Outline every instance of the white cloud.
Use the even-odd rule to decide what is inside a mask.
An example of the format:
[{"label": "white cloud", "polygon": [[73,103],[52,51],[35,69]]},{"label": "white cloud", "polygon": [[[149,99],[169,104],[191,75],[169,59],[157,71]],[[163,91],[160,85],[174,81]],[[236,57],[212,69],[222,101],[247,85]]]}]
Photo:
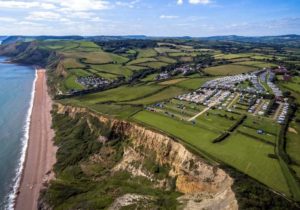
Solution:
[{"label": "white cloud", "polygon": [[0,3],[0,8],[16,9],[26,9],[35,8],[48,9],[52,9],[56,8],[55,5],[54,5],[50,3],[43,3],[35,1],[9,1],[1,0]]},{"label": "white cloud", "polygon": [[[187,1],[191,4],[197,5],[195,4],[203,4],[203,5],[212,3],[212,1],[210,0],[189,0]],[[177,0],[177,4],[180,5],[181,5],[185,2],[182,0]]]},{"label": "white cloud", "polygon": [[26,20],[57,20],[61,18],[61,15],[57,13],[53,12],[42,12],[36,11],[38,12],[31,12],[29,16],[26,17]]},{"label": "white cloud", "polygon": [[160,19],[174,19],[178,18],[178,16],[168,15],[162,15],[161,14]]},{"label": "white cloud", "polygon": [[96,15],[94,13],[82,11],[65,11],[65,15],[70,18],[70,17],[74,18],[83,19],[87,19],[92,18]]},{"label": "white cloud", "polygon": [[[24,1],[14,0],[0,0],[0,8],[17,9],[23,9],[38,8],[48,10],[55,9],[58,7],[59,9],[73,11],[81,11],[96,10],[100,10],[107,9],[111,7],[111,5],[108,1],[102,0],[54,0],[32,1],[28,1],[22,0]],[[130,2],[130,6],[134,4],[139,0],[137,0]]]},{"label": "white cloud", "polygon": [[102,19],[98,17],[94,17],[90,19],[90,21],[95,22],[101,22],[102,20]]},{"label": "white cloud", "polygon": [[61,10],[70,11],[81,11],[98,10],[102,10],[107,9],[111,7],[111,5],[108,1],[100,0],[45,0],[48,2],[58,4]]},{"label": "white cloud", "polygon": [[0,22],[13,22],[18,21],[16,19],[9,17],[0,17]]},{"label": "white cloud", "polygon": [[117,1],[116,4],[117,6],[121,6],[125,7],[134,8],[136,5],[137,4],[141,1],[139,0],[134,0],[132,1],[127,2],[121,1]]},{"label": "white cloud", "polygon": [[184,4],[183,3],[183,0],[177,0],[177,4],[180,5]]},{"label": "white cloud", "polygon": [[40,27],[44,25],[42,24],[29,21],[23,21],[16,23],[21,26],[26,26],[24,27],[28,26],[27,27],[29,26]]},{"label": "white cloud", "polygon": [[192,4],[207,4],[211,3],[211,0],[189,0],[189,3]]}]

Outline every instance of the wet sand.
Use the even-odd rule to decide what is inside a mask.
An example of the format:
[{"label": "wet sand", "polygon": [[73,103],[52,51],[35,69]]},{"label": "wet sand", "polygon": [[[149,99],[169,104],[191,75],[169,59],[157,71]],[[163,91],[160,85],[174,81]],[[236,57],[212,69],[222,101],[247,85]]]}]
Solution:
[{"label": "wet sand", "polygon": [[52,107],[52,101],[47,91],[46,74],[45,70],[39,69],[37,72],[37,77],[35,89],[35,95],[31,119],[28,145],[23,173],[21,182],[16,200],[15,209],[20,210],[33,210],[37,209],[37,203],[40,190],[43,186],[43,182],[53,177],[53,173],[50,173],[55,162],[56,147],[53,145],[52,140],[54,136],[54,132],[51,128],[51,116],[50,111]]}]

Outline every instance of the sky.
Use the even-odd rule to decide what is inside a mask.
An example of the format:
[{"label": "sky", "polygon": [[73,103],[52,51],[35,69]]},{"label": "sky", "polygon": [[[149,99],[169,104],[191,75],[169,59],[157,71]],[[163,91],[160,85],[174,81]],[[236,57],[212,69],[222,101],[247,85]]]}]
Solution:
[{"label": "sky", "polygon": [[300,34],[300,0],[0,0],[0,35],[82,35],[86,36],[93,35],[137,35],[160,36],[187,36],[200,37],[220,35],[232,35],[255,36],[269,35]]}]

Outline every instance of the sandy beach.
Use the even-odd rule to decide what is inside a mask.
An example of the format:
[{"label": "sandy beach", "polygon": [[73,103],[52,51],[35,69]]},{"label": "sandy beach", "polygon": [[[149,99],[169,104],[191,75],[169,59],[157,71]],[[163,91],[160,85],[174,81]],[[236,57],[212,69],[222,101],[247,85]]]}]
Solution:
[{"label": "sandy beach", "polygon": [[31,118],[28,147],[27,150],[25,163],[18,195],[16,199],[15,209],[20,210],[33,210],[37,209],[37,203],[40,190],[44,181],[50,178],[54,174],[50,173],[55,162],[56,147],[53,145],[52,140],[54,136],[54,132],[51,128],[51,116],[50,111],[52,107],[52,102],[47,90],[46,77],[46,73],[44,69],[39,69],[37,72],[37,77],[35,89],[35,95]]}]

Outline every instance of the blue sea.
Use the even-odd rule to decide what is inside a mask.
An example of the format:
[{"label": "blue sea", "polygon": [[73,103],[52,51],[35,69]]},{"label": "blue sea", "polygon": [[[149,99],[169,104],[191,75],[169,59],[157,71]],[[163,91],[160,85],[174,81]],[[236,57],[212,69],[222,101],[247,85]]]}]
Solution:
[{"label": "blue sea", "polygon": [[35,76],[35,70],[31,67],[13,64],[3,63],[6,58],[0,56],[0,209],[12,209],[13,203],[20,178],[21,172],[25,157],[25,153],[27,145],[30,116],[32,108],[33,91]]}]

